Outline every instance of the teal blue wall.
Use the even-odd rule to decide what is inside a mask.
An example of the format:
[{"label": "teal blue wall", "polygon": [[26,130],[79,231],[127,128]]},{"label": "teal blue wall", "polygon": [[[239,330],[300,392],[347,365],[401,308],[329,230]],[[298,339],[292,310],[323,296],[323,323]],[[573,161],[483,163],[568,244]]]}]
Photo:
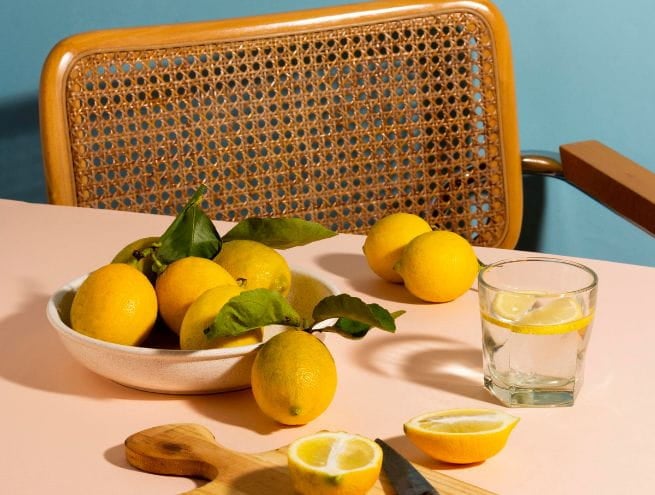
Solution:
[{"label": "teal blue wall", "polygon": [[[655,68],[651,52],[655,42],[655,31],[651,26],[655,11],[655,3],[648,0],[633,0],[624,7],[606,0],[496,0],[504,13],[512,35],[522,149],[556,152],[559,144],[584,139],[599,139],[655,172],[655,160],[651,144],[654,129],[655,101],[652,90]],[[41,65],[49,50],[59,39],[74,33],[91,29],[231,17],[347,3],[342,0],[279,0],[275,2],[206,0],[174,1],[114,0],[110,2],[24,0],[20,2],[5,2],[0,10],[0,60],[4,61],[0,75],[0,197],[42,202],[46,200],[39,145],[37,95]],[[519,246],[548,253],[599,258],[655,266],[655,238],[627,222],[564,182],[553,179],[527,178],[525,228]]]}]

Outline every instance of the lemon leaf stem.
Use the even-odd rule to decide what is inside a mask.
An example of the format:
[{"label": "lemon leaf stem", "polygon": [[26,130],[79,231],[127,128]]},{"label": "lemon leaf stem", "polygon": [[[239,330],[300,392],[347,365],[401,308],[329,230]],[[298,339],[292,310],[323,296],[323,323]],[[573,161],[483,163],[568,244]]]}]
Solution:
[{"label": "lemon leaf stem", "polygon": [[[345,294],[324,297],[314,308],[312,316],[314,324],[333,318],[338,318],[333,326],[319,329],[322,331],[334,331],[346,337],[358,339],[364,337],[371,328],[375,327],[390,332],[396,332],[395,318],[402,315],[405,311],[398,311],[393,314],[376,303],[368,304],[356,297]],[[314,327],[308,331],[317,331]]]}]

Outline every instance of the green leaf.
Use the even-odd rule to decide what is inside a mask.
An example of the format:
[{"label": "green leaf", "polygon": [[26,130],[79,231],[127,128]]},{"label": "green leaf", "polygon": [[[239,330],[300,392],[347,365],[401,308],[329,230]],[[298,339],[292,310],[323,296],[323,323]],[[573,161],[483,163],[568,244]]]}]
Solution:
[{"label": "green leaf", "polygon": [[392,314],[376,303],[368,304],[356,297],[344,294],[325,297],[315,306],[312,316],[315,323],[338,317],[336,324],[331,327],[324,328],[320,331],[327,331],[331,330],[351,338],[362,338],[373,326],[386,331],[394,332],[396,328],[394,319],[402,315],[405,311],[399,311]]},{"label": "green leaf", "polygon": [[224,241],[238,240],[250,240],[257,241],[275,249],[284,249],[304,245],[316,241],[335,236],[336,232],[328,229],[317,223],[295,218],[265,218],[253,217],[240,222],[222,237]]},{"label": "green leaf", "polygon": [[190,256],[196,256],[211,259],[217,255],[220,250],[222,243],[221,238],[210,218],[203,212],[199,205],[204,194],[207,190],[206,186],[201,185],[184,208],[178,215],[161,237],[159,241],[160,245],[154,255],[156,268],[160,272],[169,264],[178,259]]},{"label": "green leaf", "polygon": [[302,318],[284,297],[277,292],[266,289],[253,289],[242,293],[232,298],[223,306],[210,327],[204,331],[208,339],[219,337],[235,336],[250,330],[268,325],[279,324],[289,326],[302,327],[303,323]]}]

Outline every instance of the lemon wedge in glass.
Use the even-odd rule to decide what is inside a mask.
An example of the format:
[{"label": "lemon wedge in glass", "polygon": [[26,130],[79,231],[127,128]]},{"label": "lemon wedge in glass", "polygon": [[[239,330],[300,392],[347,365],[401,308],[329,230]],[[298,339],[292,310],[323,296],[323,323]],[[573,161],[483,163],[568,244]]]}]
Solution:
[{"label": "lemon wedge in glass", "polygon": [[300,438],[290,445],[288,451],[288,465],[294,489],[301,495],[355,495],[367,493],[378,479],[382,461],[382,449],[373,441],[364,437],[344,432],[322,432]]},{"label": "lemon wedge in glass", "polygon": [[593,312],[585,315],[581,304],[573,297],[560,297],[552,300],[544,305],[529,310],[516,319],[509,318],[508,315],[521,314],[520,306],[525,307],[536,302],[530,303],[529,294],[521,294],[516,299],[505,295],[499,301],[498,297],[504,293],[499,293],[492,306],[495,315],[482,314],[482,317],[494,324],[516,333],[540,335],[551,335],[568,333],[574,331],[584,331],[593,318]]},{"label": "lemon wedge in glass", "polygon": [[492,311],[497,317],[512,321],[519,319],[532,309],[538,299],[534,294],[526,293],[500,292],[494,298],[492,305]]},{"label": "lemon wedge in glass", "polygon": [[465,464],[481,462],[500,452],[506,444],[509,435],[518,422],[518,418],[503,412],[484,409],[454,409],[445,411],[429,412],[415,417],[404,424],[404,430],[409,440],[432,458],[450,463]]}]

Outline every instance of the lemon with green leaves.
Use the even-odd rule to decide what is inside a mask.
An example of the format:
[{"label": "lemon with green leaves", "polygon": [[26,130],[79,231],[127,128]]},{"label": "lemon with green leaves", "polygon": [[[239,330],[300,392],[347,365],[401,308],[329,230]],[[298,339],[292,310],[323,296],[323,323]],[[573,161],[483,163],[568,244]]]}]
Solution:
[{"label": "lemon with green leaves", "polygon": [[182,321],[180,329],[180,349],[189,350],[232,347],[255,344],[262,341],[263,334],[261,328],[253,329],[235,336],[209,338],[204,331],[209,328],[222,308],[234,297],[242,293],[243,288],[233,285],[221,285],[204,291],[189,307]]}]

